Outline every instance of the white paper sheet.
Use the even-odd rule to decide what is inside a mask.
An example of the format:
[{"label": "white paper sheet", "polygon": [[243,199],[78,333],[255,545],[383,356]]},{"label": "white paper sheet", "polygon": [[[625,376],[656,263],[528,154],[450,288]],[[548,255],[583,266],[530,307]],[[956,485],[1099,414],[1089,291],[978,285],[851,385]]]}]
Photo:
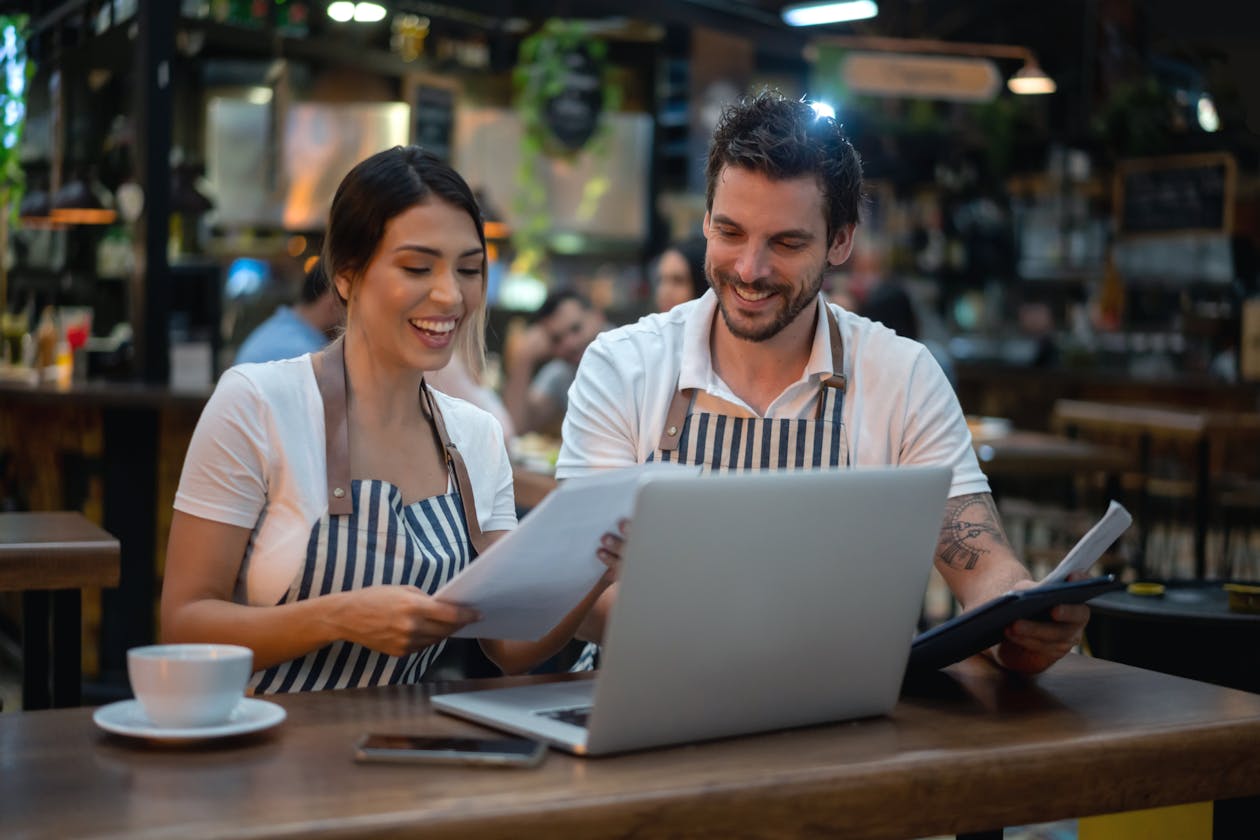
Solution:
[{"label": "white paper sheet", "polygon": [[1081,539],[1068,553],[1056,568],[1038,584],[1051,584],[1063,581],[1073,572],[1089,570],[1102,554],[1131,525],[1132,517],[1124,507],[1113,500],[1103,516]]},{"label": "white paper sheet", "polygon": [[653,463],[564,482],[527,515],[517,528],[502,538],[435,593],[436,599],[470,606],[480,611],[483,618],[453,634],[458,637],[536,640],[556,625],[592,588],[607,568],[594,554],[604,533],[617,530],[617,521],[632,514],[638,486],[650,476],[664,472],[685,475],[697,474],[698,468]]}]

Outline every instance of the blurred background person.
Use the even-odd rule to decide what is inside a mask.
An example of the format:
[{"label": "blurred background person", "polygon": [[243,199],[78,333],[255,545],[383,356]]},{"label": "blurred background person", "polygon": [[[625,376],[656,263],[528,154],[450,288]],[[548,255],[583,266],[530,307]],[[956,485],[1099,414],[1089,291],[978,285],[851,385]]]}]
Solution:
[{"label": "blurred background person", "polygon": [[574,379],[578,364],[587,347],[600,332],[611,328],[604,315],[578,292],[568,289],[550,293],[532,317],[523,337],[507,353],[503,391],[503,400],[514,424],[516,433],[522,435],[532,432],[557,434],[567,406],[568,390]]},{"label": "blurred background person", "polygon": [[709,288],[704,268],[706,241],[700,237],[694,237],[667,247],[657,260],[656,271],[655,304],[657,312],[665,312],[680,304],[701,296]]},{"label": "blurred background person", "polygon": [[471,403],[493,415],[503,429],[505,442],[510,442],[516,435],[515,425],[506,407],[498,394],[481,382],[477,363],[466,358],[466,354],[457,351],[446,366],[438,370],[428,371],[425,377],[428,384],[436,390]]},{"label": "blurred background person", "polygon": [[953,359],[948,349],[939,342],[923,336],[918,315],[911,297],[904,287],[895,282],[885,281],[873,287],[857,312],[872,321],[880,322],[901,336],[922,343],[936,360],[952,386],[957,387]]},{"label": "blurred background person", "polygon": [[328,342],[333,331],[342,325],[344,320],[344,309],[335,296],[320,258],[304,276],[299,303],[293,306],[282,305],[246,337],[236,353],[234,364],[263,362],[297,357],[322,349]]}]

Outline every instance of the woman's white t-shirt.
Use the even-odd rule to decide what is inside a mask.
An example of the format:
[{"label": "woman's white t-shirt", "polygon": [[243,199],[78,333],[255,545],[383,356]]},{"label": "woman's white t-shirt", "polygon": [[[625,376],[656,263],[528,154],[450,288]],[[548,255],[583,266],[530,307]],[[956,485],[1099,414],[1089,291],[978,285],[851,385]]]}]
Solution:
[{"label": "woman's white t-shirt", "polygon": [[[198,420],[185,461],[174,506],[179,512],[252,530],[232,600],[247,605],[274,605],[284,596],[304,562],[311,529],[328,508],[323,404],[309,355],[281,361],[235,366],[224,373]],[[451,439],[466,462],[482,531],[509,530],[516,524],[511,467],[500,426],[490,414],[466,402],[432,390]]]}]

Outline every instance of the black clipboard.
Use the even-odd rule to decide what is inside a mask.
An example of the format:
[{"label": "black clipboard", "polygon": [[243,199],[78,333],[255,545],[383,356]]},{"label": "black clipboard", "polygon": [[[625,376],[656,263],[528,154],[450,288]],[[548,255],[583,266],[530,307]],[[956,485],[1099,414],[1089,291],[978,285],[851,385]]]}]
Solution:
[{"label": "black clipboard", "polygon": [[936,670],[981,652],[1002,641],[1005,627],[1020,619],[1034,619],[1045,614],[1055,605],[1083,603],[1102,593],[1121,588],[1124,584],[1111,575],[1060,583],[1005,594],[918,635],[913,641],[907,669],[913,672]]}]

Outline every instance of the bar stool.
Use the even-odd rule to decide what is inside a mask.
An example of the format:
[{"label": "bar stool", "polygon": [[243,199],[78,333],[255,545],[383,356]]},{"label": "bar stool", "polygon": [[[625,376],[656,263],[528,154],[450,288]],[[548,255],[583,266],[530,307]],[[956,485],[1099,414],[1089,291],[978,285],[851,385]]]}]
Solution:
[{"label": "bar stool", "polygon": [[0,513],[0,591],[13,591],[22,593],[23,708],[28,710],[79,705],[81,692],[81,588],[118,586],[120,574],[119,541],[77,512],[39,512],[35,513]]}]

